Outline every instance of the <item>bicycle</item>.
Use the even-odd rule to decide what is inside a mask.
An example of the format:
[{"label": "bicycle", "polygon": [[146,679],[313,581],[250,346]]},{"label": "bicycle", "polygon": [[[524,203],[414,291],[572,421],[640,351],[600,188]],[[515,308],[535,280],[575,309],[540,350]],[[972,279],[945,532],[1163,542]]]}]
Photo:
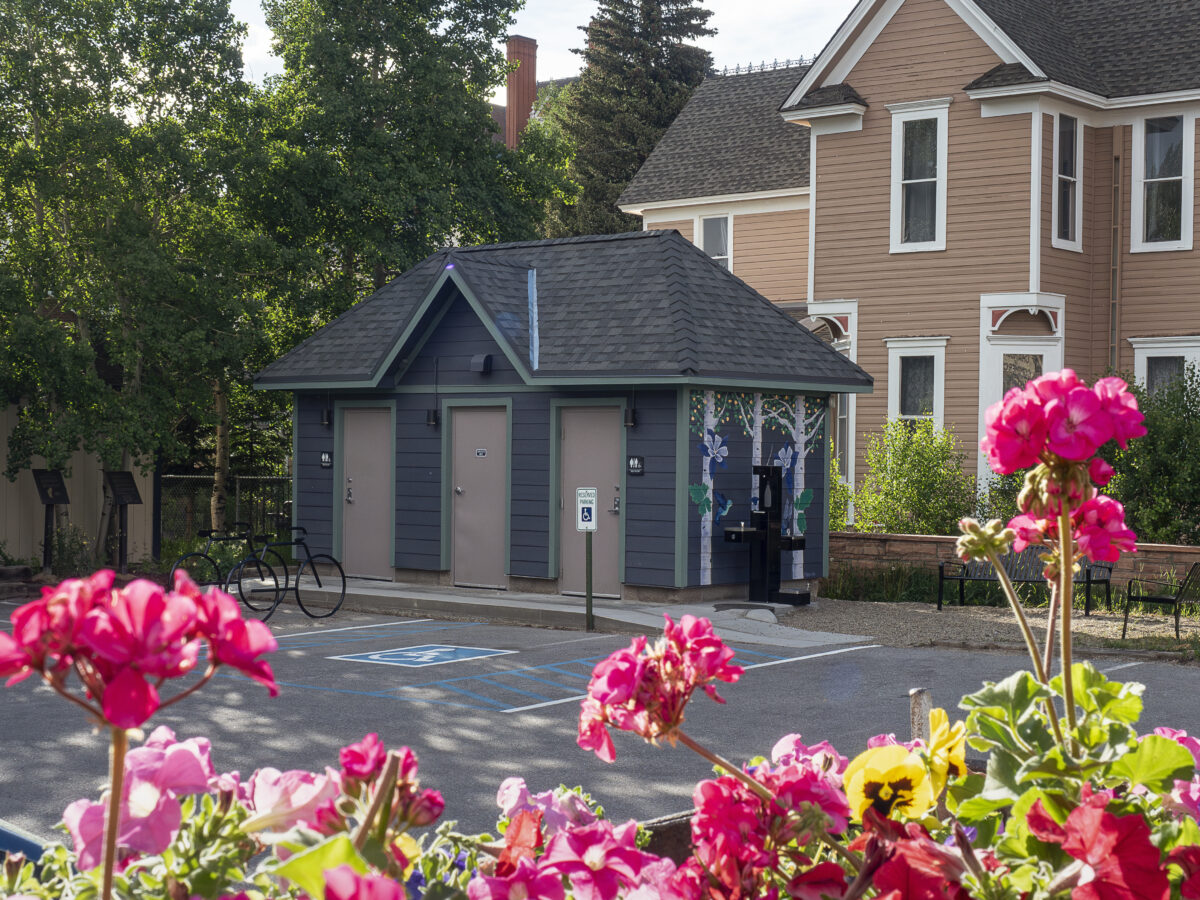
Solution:
[{"label": "bicycle", "polygon": [[243,522],[233,522],[230,526],[231,530],[224,532],[214,529],[201,530],[197,532],[198,537],[208,539],[203,551],[194,551],[184,554],[174,562],[168,578],[168,586],[173,588],[176,572],[182,570],[203,590],[213,586],[224,588],[228,580],[222,576],[220,567],[210,552],[215,544],[239,541],[244,541],[252,553],[255,548],[250,537],[251,524]]},{"label": "bicycle", "polygon": [[[344,600],[346,587],[344,571],[338,561],[329,554],[312,554],[306,543],[307,530],[302,526],[292,526],[290,530],[300,534],[287,540],[270,541],[268,535],[256,535],[254,540],[263,542],[261,547],[255,548],[249,556],[231,570],[228,580],[230,586],[236,586],[237,594],[251,611],[264,613],[262,621],[268,620],[288,592],[294,593],[299,607],[309,618],[326,618],[337,612]],[[275,549],[282,547],[300,548],[305,555],[292,581],[286,561]],[[315,583],[315,591],[310,587],[305,589],[310,594],[309,605],[305,604],[300,588],[307,574]],[[329,607],[313,605],[313,601],[318,599],[333,600]],[[282,571],[285,585],[280,589],[276,575],[276,571]],[[274,566],[267,561],[267,554],[271,554],[276,561]],[[265,598],[266,593],[271,595],[270,602]],[[326,570],[323,576],[320,567]]]}]

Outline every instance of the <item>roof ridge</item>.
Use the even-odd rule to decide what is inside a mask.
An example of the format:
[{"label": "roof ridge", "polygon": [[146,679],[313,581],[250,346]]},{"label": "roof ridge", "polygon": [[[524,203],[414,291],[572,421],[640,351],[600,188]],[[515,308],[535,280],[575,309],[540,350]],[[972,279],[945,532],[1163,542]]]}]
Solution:
[{"label": "roof ridge", "polygon": [[640,230],[635,231],[607,234],[573,236],[558,238],[518,241],[496,244],[486,244],[452,248],[453,253],[462,253],[487,252],[492,250],[509,249],[524,247],[547,247],[556,245],[634,239],[661,234],[661,231],[649,231]]},{"label": "roof ridge", "polygon": [[667,232],[667,250],[664,274],[666,279],[665,290],[669,298],[670,317],[675,337],[673,344],[680,374],[693,374],[699,372],[698,338],[693,314],[687,293],[686,268],[683,261],[681,242],[687,242],[677,231]]}]

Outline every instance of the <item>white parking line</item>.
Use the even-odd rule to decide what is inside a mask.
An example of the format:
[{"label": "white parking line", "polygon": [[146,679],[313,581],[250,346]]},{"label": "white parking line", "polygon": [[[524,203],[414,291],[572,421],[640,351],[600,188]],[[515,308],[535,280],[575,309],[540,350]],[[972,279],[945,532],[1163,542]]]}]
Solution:
[{"label": "white parking line", "polygon": [[1120,670],[1143,665],[1145,663],[1138,661],[1140,662],[1131,662],[1114,666],[1101,670],[1104,674]]},{"label": "white parking line", "polygon": [[[841,654],[863,650],[878,648],[882,645],[861,645],[829,651],[745,666],[747,670]],[[583,699],[588,695],[584,694],[518,707],[505,709],[499,711],[506,714],[522,712],[578,701]]]},{"label": "white parking line", "polygon": [[429,618],[407,619],[368,625],[352,626],[330,629],[309,629],[304,631],[285,634],[275,634],[275,638],[284,638],[298,636],[324,635],[337,632],[400,625],[407,625],[428,622],[434,620]]}]

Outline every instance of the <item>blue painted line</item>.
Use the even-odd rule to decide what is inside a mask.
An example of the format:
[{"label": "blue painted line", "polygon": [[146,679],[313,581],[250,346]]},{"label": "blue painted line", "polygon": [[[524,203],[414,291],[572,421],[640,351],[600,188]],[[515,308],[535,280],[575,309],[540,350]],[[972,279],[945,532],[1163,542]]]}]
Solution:
[{"label": "blue painted line", "polygon": [[309,649],[338,646],[374,641],[394,639],[408,635],[459,629],[473,627],[468,624],[460,625],[456,624],[437,627],[433,627],[422,629],[408,629],[401,632],[391,632],[360,637],[331,639],[327,641],[316,641],[306,644],[290,643],[279,648],[288,650]]},{"label": "blue painted line", "polygon": [[[400,697],[390,693],[363,691],[333,688],[289,682],[277,681],[278,686],[312,691],[354,695],[372,697],[396,701],[424,703],[463,709],[481,710],[488,710],[495,707],[482,707],[466,704],[415,697],[414,698]],[[219,673],[214,678],[245,678],[239,675]],[[485,700],[488,698],[479,698]]]},{"label": "blue painted line", "polygon": [[564,690],[569,690],[571,689],[557,682],[520,672],[509,672],[503,674],[516,676],[538,682]]},{"label": "blue painted line", "polygon": [[561,669],[554,665],[548,665],[541,668],[584,681],[589,681],[592,675],[581,675],[581,674]]},{"label": "blue painted line", "polygon": [[488,685],[497,687],[503,690],[533,698],[543,700],[551,699],[550,698],[528,691],[498,682],[495,678],[482,678],[479,680]]},{"label": "blue painted line", "polygon": [[[589,666],[595,661],[606,657],[597,657],[593,659],[574,660],[559,664],[525,667],[497,672],[485,677],[495,677],[499,675],[506,675],[534,671],[546,670],[559,671],[554,665],[584,664]],[[479,680],[482,676],[475,674],[471,674],[442,680],[414,685],[411,687],[423,687],[442,686],[459,681]],[[560,673],[576,678],[590,679],[590,668],[589,674],[585,676],[571,672],[563,671]]]},{"label": "blue painted line", "polygon": [[501,709],[506,708],[506,704],[453,685],[441,685],[446,689],[480,701],[487,704],[489,709]]}]

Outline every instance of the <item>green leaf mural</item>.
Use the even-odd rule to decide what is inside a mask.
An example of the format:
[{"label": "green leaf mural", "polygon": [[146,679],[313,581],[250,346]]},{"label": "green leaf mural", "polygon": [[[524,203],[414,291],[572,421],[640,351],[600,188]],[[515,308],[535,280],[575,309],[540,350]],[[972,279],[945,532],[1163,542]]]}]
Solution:
[{"label": "green leaf mural", "polygon": [[709,489],[707,485],[703,484],[691,484],[689,487],[689,494],[692,501],[697,504],[701,516],[706,514],[712,509],[712,503],[709,493]]}]

